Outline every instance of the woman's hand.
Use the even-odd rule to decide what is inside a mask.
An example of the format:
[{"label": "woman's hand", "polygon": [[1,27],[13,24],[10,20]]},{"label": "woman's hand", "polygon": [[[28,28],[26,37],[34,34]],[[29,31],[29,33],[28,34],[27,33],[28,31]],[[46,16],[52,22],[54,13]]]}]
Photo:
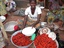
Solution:
[{"label": "woman's hand", "polygon": [[33,23],[32,28],[35,27],[35,23],[34,25]]},{"label": "woman's hand", "polygon": [[39,14],[37,18],[37,20],[33,25],[32,23],[32,27],[34,27],[40,22],[41,14]]},{"label": "woman's hand", "polygon": [[25,27],[27,23],[28,16],[26,15],[25,15],[23,24],[22,28],[26,28]]},{"label": "woman's hand", "polygon": [[22,28],[23,29],[26,27],[23,25]]}]

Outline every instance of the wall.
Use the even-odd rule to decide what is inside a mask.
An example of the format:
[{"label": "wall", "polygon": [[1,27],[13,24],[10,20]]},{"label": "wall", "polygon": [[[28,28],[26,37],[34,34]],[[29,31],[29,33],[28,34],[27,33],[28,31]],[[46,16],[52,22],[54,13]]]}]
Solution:
[{"label": "wall", "polygon": [[17,6],[18,7],[23,8],[27,7],[28,1],[29,0],[13,0],[16,2]]}]

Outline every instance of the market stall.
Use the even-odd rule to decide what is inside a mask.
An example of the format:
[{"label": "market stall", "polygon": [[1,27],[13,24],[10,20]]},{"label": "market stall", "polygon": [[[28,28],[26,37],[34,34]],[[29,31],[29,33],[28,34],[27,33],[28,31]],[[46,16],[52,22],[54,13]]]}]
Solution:
[{"label": "market stall", "polygon": [[[3,22],[2,26],[4,26],[4,31],[3,32],[7,31],[6,32],[5,35],[4,35],[7,40],[9,37],[9,42],[6,42],[6,48],[48,48],[46,47],[51,48],[59,48],[59,43],[60,45],[59,41],[61,40],[64,41],[64,30],[63,26],[64,26],[62,21],[60,20],[56,21],[58,22],[53,21],[57,18],[61,18],[60,19],[64,20],[62,16],[64,15],[63,13],[64,11],[60,10],[62,11],[56,10],[51,11],[48,9],[43,9],[42,7],[41,12],[42,10],[40,21],[38,25],[36,26],[38,27],[26,26],[24,29],[22,25],[23,24],[22,19],[24,22],[25,15],[24,17],[25,8],[21,8],[19,11],[21,12],[17,15],[13,15],[15,14],[12,12],[11,11],[11,15],[10,15],[5,19],[7,20],[2,21],[0,24]],[[31,23],[29,19],[28,25],[29,24],[33,23],[32,22]],[[19,22],[20,19],[21,22]],[[17,12],[15,13],[17,14]],[[6,34],[7,32],[7,36]]]},{"label": "market stall", "polygon": [[[22,19],[24,17],[13,16],[9,16],[5,22],[4,23],[4,24],[10,21],[17,21],[17,19]],[[15,48],[16,48],[10,41],[10,45],[7,46],[7,48],[12,48],[10,47]],[[7,34],[10,40],[11,35],[15,32],[13,32],[9,33],[11,32],[7,32]],[[33,46],[34,45],[30,46],[33,47]],[[14,18],[16,19],[13,19]]]}]

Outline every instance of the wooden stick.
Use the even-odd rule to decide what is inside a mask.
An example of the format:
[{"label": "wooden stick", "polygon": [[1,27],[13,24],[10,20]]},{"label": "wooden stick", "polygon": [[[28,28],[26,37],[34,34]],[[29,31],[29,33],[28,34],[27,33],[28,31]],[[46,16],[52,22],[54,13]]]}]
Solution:
[{"label": "wooden stick", "polygon": [[8,37],[6,32],[5,31],[3,23],[0,21],[0,25],[2,28],[2,32],[4,36],[4,38],[8,40]]}]

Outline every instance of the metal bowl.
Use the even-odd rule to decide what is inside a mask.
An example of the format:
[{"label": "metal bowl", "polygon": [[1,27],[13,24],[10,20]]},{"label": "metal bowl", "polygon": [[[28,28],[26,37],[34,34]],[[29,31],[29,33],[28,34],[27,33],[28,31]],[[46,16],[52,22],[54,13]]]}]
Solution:
[{"label": "metal bowl", "polygon": [[5,31],[10,32],[14,31],[14,26],[19,24],[15,21],[10,21],[5,24],[4,25]]}]

